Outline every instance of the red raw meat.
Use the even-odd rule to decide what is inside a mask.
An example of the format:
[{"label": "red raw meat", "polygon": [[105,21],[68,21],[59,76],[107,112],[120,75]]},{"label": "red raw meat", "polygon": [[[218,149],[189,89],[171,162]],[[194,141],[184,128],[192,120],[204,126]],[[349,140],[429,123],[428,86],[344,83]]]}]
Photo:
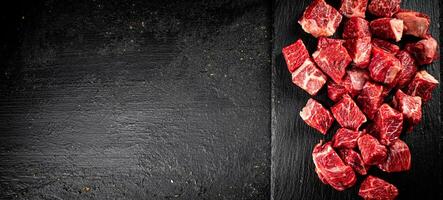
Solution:
[{"label": "red raw meat", "polygon": [[371,52],[372,48],[371,39],[370,37],[361,37],[363,38],[347,39],[344,45],[353,61],[353,65],[360,68],[365,68],[369,65],[370,61]]},{"label": "red raw meat", "polygon": [[370,37],[371,35],[369,28],[369,22],[364,19],[356,17],[352,17],[345,23],[343,33],[343,39],[350,39],[366,37]]},{"label": "red raw meat", "polygon": [[372,58],[368,68],[372,79],[378,82],[384,83],[389,85],[393,85],[396,83],[394,83],[396,76],[401,69],[401,64],[399,60],[392,54],[388,53],[381,49],[373,46],[372,51]]},{"label": "red raw meat", "polygon": [[403,34],[411,35],[422,38],[426,38],[429,33],[430,22],[430,18],[426,15],[418,12],[406,10],[403,10],[394,15],[398,19],[399,19],[403,20],[404,24],[404,29]]},{"label": "red raw meat", "polygon": [[311,60],[309,57],[299,68],[292,73],[292,82],[307,92],[311,95],[316,95],[326,82],[327,81],[327,77],[319,70]]},{"label": "red raw meat", "polygon": [[315,37],[326,37],[331,36],[334,34],[342,19],[342,16],[336,9],[329,5],[323,0],[314,0],[305,10],[302,17],[298,22],[302,27],[304,31],[311,34]]},{"label": "red raw meat", "polygon": [[438,45],[437,41],[433,38],[429,36],[428,38],[424,39],[421,40],[416,43],[411,43],[406,45],[405,47],[406,51],[407,51],[412,54],[419,65],[431,64],[434,60],[437,60],[439,56],[438,53]]},{"label": "red raw meat", "polygon": [[352,167],[355,171],[361,175],[366,175],[368,170],[370,166],[365,165],[360,155],[355,151],[351,149],[341,149],[337,151],[339,152],[338,153],[342,159],[345,164]]},{"label": "red raw meat", "polygon": [[[356,173],[366,176],[371,165],[375,165],[384,172],[397,172],[410,170],[411,164],[411,153],[406,143],[399,139],[403,129],[408,128],[410,130],[422,120],[422,101],[430,101],[433,90],[438,87],[438,81],[424,70],[418,71],[420,65],[430,64],[439,57],[439,47],[437,41],[429,34],[430,18],[426,15],[418,12],[400,9],[401,0],[371,0],[368,6],[368,0],[341,0],[340,12],[323,0],[312,0],[311,4],[307,7],[298,22],[304,31],[318,38],[317,50],[310,56],[301,39],[281,50],[283,54],[294,83],[311,95],[316,95],[327,82],[327,96],[335,103],[329,110],[311,97],[300,112],[300,117],[311,127],[325,135],[336,119],[340,127],[328,143],[321,142],[314,147],[312,155],[316,173],[322,182],[340,191],[352,187],[356,182]],[[383,200],[395,199],[398,195],[398,189],[393,185],[379,178],[369,175],[360,186],[359,195],[364,199]],[[422,38],[417,42],[406,44],[403,51],[393,41],[399,42],[404,34]],[[342,20],[342,15],[349,17],[343,28],[343,39],[326,38],[334,35]],[[364,19],[366,9],[376,17],[371,23]],[[390,97],[395,92],[391,104],[384,103],[386,97]],[[352,61],[352,69],[348,68]],[[359,131],[364,123],[364,129]]]},{"label": "red raw meat", "polygon": [[[332,141],[325,143],[321,141],[314,147],[312,155],[316,173],[321,181],[340,191],[352,187],[356,182],[356,173],[365,176],[372,165],[376,165],[381,170],[388,173],[406,171],[411,168],[411,155],[408,145],[399,138],[404,129],[410,130],[422,120],[422,102],[430,101],[433,90],[438,87],[438,81],[424,70],[418,71],[420,65],[430,64],[439,58],[439,44],[430,34],[430,18],[425,14],[408,10],[400,10],[401,0],[371,0],[368,6],[369,0],[341,0],[341,7],[338,11],[324,0],[313,0],[298,21],[304,31],[318,39],[317,49],[311,57],[301,39],[281,50],[291,74],[293,83],[311,95],[316,95],[327,82],[327,96],[336,103],[331,108],[326,108],[314,99],[310,98],[299,114],[306,124],[325,135],[336,119],[340,127],[332,137]],[[359,194],[363,199],[374,200],[395,200],[400,192],[395,186],[379,178],[369,175],[361,184]],[[403,34],[418,37],[419,41],[404,45],[401,51],[398,43],[402,38]],[[344,14],[347,18],[343,28],[342,39],[327,38],[334,35],[342,20]],[[374,20],[369,23],[366,19],[366,8],[370,13],[369,17]]]},{"label": "red raw meat", "polygon": [[385,146],[381,144],[380,144],[378,140],[372,136],[368,134],[364,134],[358,138],[357,143],[363,160],[366,165],[376,165],[384,162],[387,156],[387,150]]},{"label": "red raw meat", "polygon": [[422,71],[417,72],[411,83],[409,84],[407,94],[411,95],[412,96],[419,96],[421,97],[423,102],[425,102],[431,99],[432,97],[432,91],[436,88],[437,88],[439,82],[431,75],[424,70],[420,70]]},{"label": "red raw meat", "polygon": [[365,13],[367,8],[368,0],[341,0],[341,2],[340,13],[344,15],[349,18],[352,17],[358,17],[365,18]]},{"label": "red raw meat", "polygon": [[361,91],[363,88],[366,81],[370,79],[370,77],[368,71],[360,69],[354,68],[347,71],[347,75],[344,80],[343,83],[347,89],[351,97],[357,96]]},{"label": "red raw meat", "polygon": [[358,130],[361,125],[367,121],[366,117],[349,95],[348,96],[347,94],[343,96],[341,100],[332,107],[331,106],[331,111],[333,115],[341,127],[348,128],[354,130]]},{"label": "red raw meat", "polygon": [[318,46],[318,50],[312,54],[314,60],[321,70],[334,80],[336,83],[340,83],[342,79],[346,72],[346,68],[352,60],[344,46],[341,40],[328,39],[324,39],[320,38]]},{"label": "red raw meat", "polygon": [[368,70],[356,68],[352,68],[348,70],[347,73],[350,78],[352,83],[353,83],[355,91],[356,90],[361,90],[366,82],[370,78]]},{"label": "red raw meat", "polygon": [[365,200],[395,200],[398,195],[398,189],[393,185],[379,178],[369,175],[362,183],[358,194]]},{"label": "red raw meat", "polygon": [[353,170],[350,166],[345,165],[339,156],[332,147],[330,142],[323,144],[322,140],[320,143],[315,146],[312,153],[313,161],[315,165],[315,170],[319,177],[323,183],[331,185],[335,190],[341,191],[346,189],[354,185],[356,181],[356,176]]},{"label": "red raw meat", "polygon": [[319,169],[315,168],[315,171],[317,174],[322,183],[329,185],[329,182],[328,184],[326,177],[325,179],[324,175],[319,172]]},{"label": "red raw meat", "polygon": [[327,90],[328,96],[332,101],[336,102],[341,99],[341,98],[343,95],[348,93],[348,90],[343,85],[335,83],[336,82],[330,81],[329,81],[327,85]]},{"label": "red raw meat", "polygon": [[417,125],[421,120],[422,118],[422,102],[421,97],[417,96],[413,97],[408,95],[399,90],[398,89],[393,99],[393,105],[396,109],[402,113],[404,118],[409,122],[409,131],[411,131],[413,126]]},{"label": "red raw meat", "polygon": [[308,59],[310,58],[309,54],[302,40],[300,39],[294,43],[284,48],[283,47],[282,53],[286,61],[289,72],[292,73],[299,67]]},{"label": "red raw meat", "polygon": [[313,99],[309,99],[306,105],[299,114],[300,114],[301,118],[310,126],[314,128],[320,132],[324,135],[328,132],[327,131],[330,127],[334,121],[334,119],[331,113],[319,103]]},{"label": "red raw meat", "polygon": [[364,85],[366,81],[370,78],[368,73],[366,70],[358,69],[354,69],[347,70],[347,74],[344,78],[342,82],[338,84],[330,81],[328,84],[328,97],[335,102],[336,102],[341,99],[343,95],[348,94],[352,97],[357,96],[363,88]]},{"label": "red raw meat", "polygon": [[368,6],[368,11],[372,14],[379,17],[391,17],[391,16],[399,11],[400,7],[401,0],[371,0],[370,4]]},{"label": "red raw meat", "polygon": [[402,50],[396,54],[396,56],[399,60],[402,66],[402,67],[399,73],[397,74],[396,79],[394,82],[396,82],[398,88],[403,88],[408,85],[416,73],[418,69],[414,59],[412,57],[407,51]]},{"label": "red raw meat", "polygon": [[400,47],[387,41],[375,38],[373,38],[372,41],[372,45],[381,49],[387,52],[392,54],[396,54],[400,49]]},{"label": "red raw meat", "polygon": [[403,127],[403,114],[394,109],[387,104],[385,103],[379,108],[374,120],[379,139],[381,144],[387,145],[391,145],[394,141],[398,139],[402,131]]},{"label": "red raw meat", "polygon": [[364,86],[360,94],[357,98],[357,102],[361,107],[362,110],[366,115],[369,119],[374,119],[374,117],[379,107],[382,105],[385,95],[383,94],[384,88],[383,86],[378,84],[367,81]]},{"label": "red raw meat", "polygon": [[410,169],[411,165],[411,154],[409,149],[406,143],[399,139],[395,141],[394,140],[393,145],[389,146],[389,150],[387,155],[387,159],[382,163],[378,165],[379,166],[377,167],[386,172],[397,172],[406,171]]},{"label": "red raw meat", "polygon": [[404,27],[403,22],[402,20],[393,18],[380,18],[370,22],[370,29],[372,34],[377,37],[384,39],[391,39],[397,41],[397,42],[401,40],[403,32]]},{"label": "red raw meat", "polygon": [[338,39],[329,38],[323,37],[318,38],[317,49],[326,48],[331,47],[329,46],[343,45],[345,41],[346,40]]},{"label": "red raw meat", "polygon": [[347,148],[352,149],[356,147],[357,145],[357,140],[358,138],[361,134],[361,132],[348,129],[344,128],[339,128],[336,133],[333,137],[332,139],[334,148]]}]

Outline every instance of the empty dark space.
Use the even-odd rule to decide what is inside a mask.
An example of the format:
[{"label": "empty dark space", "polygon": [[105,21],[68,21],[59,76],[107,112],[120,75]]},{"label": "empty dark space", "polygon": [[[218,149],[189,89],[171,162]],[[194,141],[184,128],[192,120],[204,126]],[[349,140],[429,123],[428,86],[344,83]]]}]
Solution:
[{"label": "empty dark space", "polygon": [[111,1],[99,0],[77,1],[21,1],[12,6],[1,6],[0,69],[0,199],[270,199],[270,94],[271,2],[256,0],[232,1]]}]

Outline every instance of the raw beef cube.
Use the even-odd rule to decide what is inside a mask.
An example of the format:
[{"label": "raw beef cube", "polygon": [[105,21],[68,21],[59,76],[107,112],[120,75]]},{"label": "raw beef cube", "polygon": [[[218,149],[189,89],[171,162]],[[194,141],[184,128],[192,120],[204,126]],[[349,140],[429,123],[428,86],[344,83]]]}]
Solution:
[{"label": "raw beef cube", "polygon": [[348,93],[348,92],[347,88],[340,84],[338,84],[332,81],[329,81],[327,86],[327,90],[328,96],[332,101],[336,102],[341,99],[342,96]]},{"label": "raw beef cube", "polygon": [[352,167],[355,171],[361,175],[366,175],[368,170],[370,166],[365,165],[359,153],[351,149],[341,149],[337,151],[345,164]]},{"label": "raw beef cube", "polygon": [[401,69],[401,64],[399,60],[392,54],[386,52],[377,47],[373,47],[372,50],[372,56],[371,61],[368,67],[370,74],[371,78],[376,81],[390,85],[394,85],[396,83],[394,83],[396,76]]},{"label": "raw beef cube", "polygon": [[379,17],[391,17],[391,16],[399,11],[400,7],[401,0],[371,0],[370,4],[368,6],[368,11],[372,14]]},{"label": "raw beef cube", "polygon": [[368,0],[341,0],[341,2],[340,13],[344,15],[349,18],[354,17],[358,17],[365,18],[365,13],[367,8]]},{"label": "raw beef cube", "polygon": [[375,126],[377,127],[378,137],[380,141],[381,144],[387,145],[391,145],[394,141],[398,139],[400,135],[403,128],[403,114],[394,109],[387,104],[385,103],[379,108],[374,120]]},{"label": "raw beef cube", "polygon": [[357,143],[363,160],[366,165],[376,165],[384,162],[387,156],[387,150],[385,146],[379,143],[379,141],[374,137],[368,134],[364,134],[358,138]]},{"label": "raw beef cube", "polygon": [[343,96],[341,100],[332,107],[331,106],[331,111],[333,115],[341,127],[348,128],[354,130],[358,130],[361,125],[367,121],[366,117],[349,95],[348,96],[347,94]]},{"label": "raw beef cube", "polygon": [[352,70],[348,70],[346,75],[342,81],[341,83],[329,82],[328,85],[328,97],[335,102],[336,102],[341,99],[343,95],[348,94],[352,97],[357,96],[360,92],[362,90],[364,83],[369,79],[369,75],[366,70],[356,69],[350,69]]},{"label": "raw beef cube", "polygon": [[397,41],[397,42],[401,40],[403,32],[404,27],[403,22],[402,20],[393,18],[380,18],[370,22],[370,27],[371,33],[377,37],[384,39],[391,39]]},{"label": "raw beef cube", "polygon": [[342,16],[336,9],[329,5],[323,0],[314,0],[305,10],[302,17],[298,22],[302,27],[304,31],[311,34],[315,37],[322,37],[320,36],[327,37],[331,36],[334,34],[342,19]]},{"label": "raw beef cube", "polygon": [[379,166],[377,167],[386,172],[397,172],[406,171],[410,169],[411,165],[411,154],[409,149],[406,143],[399,139],[395,141],[391,144],[393,145],[389,146],[389,150],[387,155],[387,159],[382,163],[378,165]]},{"label": "raw beef cube", "polygon": [[437,41],[433,38],[429,36],[427,39],[423,39],[419,41],[416,43],[411,43],[406,45],[405,48],[415,59],[419,65],[431,64],[434,60],[437,60],[439,56],[438,53],[438,45]]},{"label": "raw beef cube", "polygon": [[356,17],[352,17],[345,23],[342,37],[345,39],[350,39],[366,37],[370,37],[371,35],[369,28],[369,22],[364,19]]},{"label": "raw beef cube", "polygon": [[331,46],[336,46],[343,45],[345,41],[346,40],[338,39],[328,38],[324,37],[320,37],[318,40],[317,49],[326,48],[330,47]]},{"label": "raw beef cube", "polygon": [[404,29],[403,34],[411,35],[422,38],[426,38],[429,33],[430,22],[430,18],[426,15],[418,12],[406,10],[404,10],[399,12],[394,16],[398,19],[399,19],[403,20],[404,24]]},{"label": "raw beef cube", "polygon": [[407,51],[402,50],[396,54],[397,60],[398,58],[400,62],[402,66],[402,67],[399,73],[397,74],[396,79],[396,83],[398,88],[403,88],[408,85],[416,73],[418,69],[414,59],[412,57]]},{"label": "raw beef cube", "polygon": [[382,104],[385,96],[383,95],[384,87],[381,85],[367,81],[364,86],[360,94],[357,98],[357,103],[361,106],[362,110],[366,115],[369,119],[374,119],[374,117],[378,109]]},{"label": "raw beef cube", "polygon": [[373,38],[372,41],[372,45],[381,49],[387,52],[392,54],[396,54],[400,49],[400,47],[387,41],[375,38]]},{"label": "raw beef cube", "polygon": [[339,156],[332,147],[330,142],[324,144],[321,140],[320,143],[315,146],[312,153],[313,161],[315,165],[315,170],[319,177],[323,183],[331,185],[335,190],[341,191],[346,189],[354,185],[356,181],[356,176],[353,170],[350,166],[345,165]]},{"label": "raw beef cube", "polygon": [[344,128],[339,128],[336,133],[333,137],[332,139],[334,148],[347,148],[352,149],[356,147],[357,145],[357,140],[358,138],[361,134],[361,132],[348,129]]},{"label": "raw beef cube", "polygon": [[282,53],[284,57],[287,64],[288,69],[291,73],[293,72],[299,67],[308,59],[310,58],[309,54],[302,40],[300,39],[294,43],[284,48],[283,47]]},{"label": "raw beef cube", "polygon": [[311,60],[309,57],[297,70],[292,73],[292,82],[307,92],[311,95],[316,95],[317,93],[323,86],[326,82],[327,78],[315,65]]},{"label": "raw beef cube", "polygon": [[344,45],[353,61],[353,65],[360,68],[365,68],[369,65],[370,61],[371,52],[372,46],[370,37],[361,37],[363,38],[347,39]]},{"label": "raw beef cube", "polygon": [[315,168],[315,172],[316,172],[319,178],[322,182],[323,183],[329,185],[329,183],[327,181],[326,177],[324,177],[324,175],[320,172],[318,168]]},{"label": "raw beef cube", "polygon": [[322,71],[326,73],[330,77],[337,83],[340,83],[342,79],[346,72],[346,68],[352,60],[350,56],[348,55],[347,51],[341,42],[332,42],[326,43],[327,40],[319,40],[319,49],[312,55],[314,60]]},{"label": "raw beef cube", "polygon": [[301,118],[310,126],[321,132],[324,136],[330,127],[334,121],[334,119],[331,113],[319,103],[313,99],[309,99],[306,105],[299,114],[300,114]]},{"label": "raw beef cube", "polygon": [[438,81],[431,75],[424,70],[417,72],[411,83],[409,85],[407,94],[411,95],[412,96],[420,96],[424,102],[425,102],[431,99],[432,95],[432,91],[438,86]]},{"label": "raw beef cube", "polygon": [[362,197],[365,200],[395,200],[398,195],[398,189],[393,185],[379,178],[369,175],[362,183],[360,187],[358,195]]},{"label": "raw beef cube", "polygon": [[422,102],[421,97],[417,96],[413,97],[408,95],[399,90],[398,89],[393,99],[393,104],[396,109],[402,113],[404,118],[409,122],[410,127],[409,131],[411,131],[413,126],[417,125],[421,120],[422,116]]},{"label": "raw beef cube", "polygon": [[364,85],[369,78],[370,78],[369,73],[365,70],[355,68],[347,71],[347,74],[344,79],[343,84],[348,91],[351,97],[357,96],[361,91],[363,89]]},{"label": "raw beef cube", "polygon": [[336,102],[341,99],[343,95],[348,94],[352,97],[356,96],[359,94],[363,87],[365,83],[369,78],[369,74],[366,70],[356,69],[352,69],[347,71],[347,73],[342,82],[338,84],[332,81],[331,80],[328,84],[328,96],[332,101]]}]

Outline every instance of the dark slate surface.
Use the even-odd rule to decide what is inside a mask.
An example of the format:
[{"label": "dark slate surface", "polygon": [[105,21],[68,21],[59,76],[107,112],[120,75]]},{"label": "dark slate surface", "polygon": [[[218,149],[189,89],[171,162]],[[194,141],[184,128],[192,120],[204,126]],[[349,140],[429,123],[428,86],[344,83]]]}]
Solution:
[{"label": "dark slate surface", "polygon": [[264,1],[255,0],[243,1],[119,1],[92,0],[84,1],[61,1],[49,0],[42,3],[31,1],[17,2],[16,6],[1,6],[0,75],[0,199],[270,199],[270,68],[271,4]]},{"label": "dark slate surface", "polygon": [[[289,0],[276,0],[274,6],[274,39],[272,77],[272,142],[271,197],[276,200],[301,199],[359,199],[357,192],[362,178],[360,177],[356,187],[343,192],[335,191],[330,187],[321,183],[314,171],[314,165],[312,161],[311,154],[314,145],[321,139],[329,140],[332,136],[331,130],[325,138],[304,123],[298,114],[301,109],[305,104],[309,97],[305,92],[292,84],[281,51],[282,47],[290,44],[299,38],[303,39],[311,54],[315,51],[316,39],[303,32],[297,21],[310,0],[299,1]],[[410,134],[401,136],[409,145],[412,155],[412,167],[409,172],[392,174],[385,174],[373,168],[370,173],[381,177],[398,186],[400,193],[399,199],[441,199],[441,161],[442,153],[441,146],[443,139],[441,135],[440,100],[440,86],[434,93],[432,101],[424,105],[424,114],[422,123]],[[427,13],[432,19],[431,33],[438,39],[439,35],[439,0],[433,0],[426,3],[420,0],[403,0],[402,7],[412,9]],[[440,63],[437,62],[425,68],[439,80]],[[326,100],[325,89],[315,98],[327,105],[332,104]],[[337,0],[330,1],[337,9],[339,4]]]}]

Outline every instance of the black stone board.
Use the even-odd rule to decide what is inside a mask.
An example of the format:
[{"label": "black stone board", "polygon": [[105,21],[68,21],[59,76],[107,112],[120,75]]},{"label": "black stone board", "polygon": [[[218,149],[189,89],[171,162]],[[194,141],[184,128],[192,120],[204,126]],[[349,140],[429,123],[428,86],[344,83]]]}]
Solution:
[{"label": "black stone board", "polygon": [[[312,0],[276,0],[273,7],[273,37],[274,45],[272,54],[273,58],[272,67],[272,117],[271,121],[272,141],[271,193],[273,200],[306,199],[312,200],[323,199],[360,199],[357,194],[362,177],[358,179],[356,186],[343,192],[336,191],[329,186],[322,184],[314,170],[311,154],[313,148],[321,139],[328,140],[333,136],[333,130],[324,136],[306,125],[299,116],[299,112],[309,99],[309,95],[301,89],[291,83],[291,79],[281,52],[282,48],[302,38],[311,54],[315,51],[317,40],[303,31],[297,21],[301,17],[304,10]],[[402,139],[409,145],[412,155],[412,166],[410,172],[388,174],[382,173],[375,168],[370,169],[370,173],[380,177],[396,185],[400,192],[399,199],[441,199],[441,182],[442,176],[441,172],[442,144],[443,139],[441,132],[440,86],[433,92],[433,99],[423,106],[423,121],[409,134],[402,135]],[[402,8],[411,9],[426,13],[430,16],[432,21],[431,32],[435,38],[439,39],[439,1],[402,0]],[[440,81],[440,62],[436,62],[424,68]],[[325,87],[315,98],[327,106],[331,106],[332,102],[327,100]],[[326,1],[338,9],[340,4],[338,0]]]}]

